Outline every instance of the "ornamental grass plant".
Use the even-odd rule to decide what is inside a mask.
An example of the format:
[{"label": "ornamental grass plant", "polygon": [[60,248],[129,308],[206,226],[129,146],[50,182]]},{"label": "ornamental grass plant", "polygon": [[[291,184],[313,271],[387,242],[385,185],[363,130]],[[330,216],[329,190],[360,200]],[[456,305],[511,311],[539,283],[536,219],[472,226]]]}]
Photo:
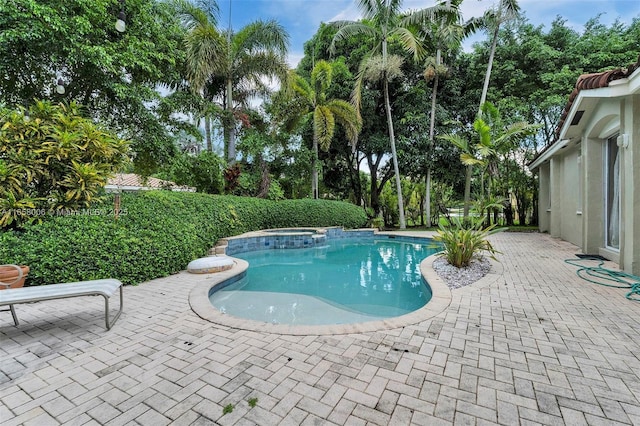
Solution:
[{"label": "ornamental grass plant", "polygon": [[465,222],[459,218],[453,217],[449,226],[440,225],[437,234],[432,238],[436,241],[441,243],[444,248],[440,255],[445,257],[449,264],[459,268],[467,267],[472,259],[481,257],[485,253],[489,255],[492,259],[496,260],[495,255],[500,252],[494,249],[487,237],[492,234],[503,231],[508,228],[496,228],[496,224],[484,227],[484,218],[470,218]]}]

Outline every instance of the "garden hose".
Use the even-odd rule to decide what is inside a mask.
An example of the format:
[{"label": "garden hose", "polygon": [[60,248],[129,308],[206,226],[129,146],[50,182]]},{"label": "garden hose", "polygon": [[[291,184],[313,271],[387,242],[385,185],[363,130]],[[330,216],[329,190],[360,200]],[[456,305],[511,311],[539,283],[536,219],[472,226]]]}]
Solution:
[{"label": "garden hose", "polygon": [[576,274],[581,278],[592,283],[609,287],[627,289],[632,290],[625,295],[628,300],[636,301],[640,301],[640,277],[620,271],[609,270],[603,267],[604,261],[599,261],[598,266],[587,266],[577,263],[586,260],[597,260],[595,259],[583,258],[585,259],[568,259],[564,262],[578,267]]}]

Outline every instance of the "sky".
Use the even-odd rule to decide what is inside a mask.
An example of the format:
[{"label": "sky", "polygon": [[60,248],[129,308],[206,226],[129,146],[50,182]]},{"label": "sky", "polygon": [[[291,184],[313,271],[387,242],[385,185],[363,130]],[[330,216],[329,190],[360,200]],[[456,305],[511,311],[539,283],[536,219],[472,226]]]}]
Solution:
[{"label": "sky", "polygon": [[[288,61],[293,68],[303,56],[303,44],[315,34],[321,22],[330,22],[336,20],[358,20],[360,16],[355,0],[218,0],[220,11],[219,28],[227,28],[231,16],[231,26],[236,31],[251,22],[259,19],[266,20],[275,19],[289,32],[291,44]],[[601,23],[609,25],[617,19],[629,25],[634,17],[640,17],[640,1],[636,0],[519,0],[519,4],[526,18],[534,25],[544,25],[547,30],[556,16],[561,16],[567,21],[567,25],[581,32],[584,25],[589,19],[601,14]],[[464,19],[480,15],[498,0],[465,0],[462,5]],[[436,5],[436,0],[404,0],[403,10],[414,10]],[[487,37],[485,33],[480,33],[465,42],[464,47],[469,50],[474,41],[480,41]]]}]

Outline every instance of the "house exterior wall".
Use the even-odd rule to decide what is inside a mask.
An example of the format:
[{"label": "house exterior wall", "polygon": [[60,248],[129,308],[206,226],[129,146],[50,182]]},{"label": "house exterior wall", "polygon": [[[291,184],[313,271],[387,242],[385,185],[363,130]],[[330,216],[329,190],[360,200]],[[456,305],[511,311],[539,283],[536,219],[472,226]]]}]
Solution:
[{"label": "house exterior wall", "polygon": [[[578,206],[580,195],[578,189],[581,185],[580,180],[578,157],[580,156],[580,146],[569,145],[549,160],[549,169],[548,178],[546,171],[540,170],[540,191],[541,197],[540,201],[542,206],[543,193],[549,193],[550,201],[546,208],[542,209],[539,219],[541,230],[548,230],[551,236],[557,237],[581,246],[582,242],[582,215]],[[547,190],[542,185],[548,185]]]},{"label": "house exterior wall", "polygon": [[[585,178],[585,185],[589,196],[584,208],[589,219],[588,224],[584,230],[586,235],[582,247],[583,252],[590,254],[599,254],[606,258],[619,263],[620,259],[619,253],[624,249],[621,241],[620,250],[613,250],[606,247],[606,206],[605,202],[607,194],[605,187],[605,176],[607,172],[605,165],[606,159],[605,153],[607,141],[620,133],[620,118],[621,98],[603,99],[599,102],[590,119],[585,125],[585,133],[588,145],[592,148],[587,154],[586,161],[589,173]],[[621,156],[621,170],[623,170],[624,161]],[[625,215],[621,212],[621,223]],[[620,233],[622,239],[622,223]],[[622,191],[625,188],[621,185]]]},{"label": "house exterior wall", "polygon": [[562,159],[558,156],[557,156],[550,159],[549,163],[550,171],[550,198],[549,215],[550,223],[549,232],[552,237],[561,237],[562,231],[562,216],[560,213],[560,205],[562,197],[562,187],[557,183],[562,181],[562,164],[563,166]]},{"label": "house exterior wall", "polygon": [[550,232],[551,212],[551,197],[550,190],[551,186],[550,173],[550,163],[546,162],[539,167],[539,207],[538,211],[539,217],[539,230],[542,232]]},{"label": "house exterior wall", "polygon": [[622,203],[623,221],[621,233],[623,237],[624,250],[621,254],[620,265],[624,270],[629,271],[636,276],[640,276],[640,94],[636,94],[624,100],[622,115],[622,134],[628,135],[628,146],[619,148],[623,154],[624,166],[622,177],[623,196],[621,201]]},{"label": "house exterior wall", "polygon": [[[640,196],[635,188],[640,188],[640,147],[640,95],[631,95],[626,97],[602,100],[586,128],[587,136],[584,145],[587,149],[587,172],[584,177],[586,188],[584,238],[582,248],[585,253],[597,253],[619,263],[620,268],[635,275],[640,275],[640,200]],[[620,168],[620,250],[613,250],[606,247],[605,240],[606,231],[605,198],[605,144],[610,137],[620,135],[618,139]]]},{"label": "house exterior wall", "polygon": [[603,245],[605,239],[604,228],[604,208],[603,204],[604,194],[604,173],[603,169],[604,159],[604,151],[601,139],[583,136],[581,144],[583,163],[583,171],[582,175],[584,192],[583,197],[582,218],[583,216],[583,240],[580,246],[584,253],[593,254],[598,254],[600,249]]},{"label": "house exterior wall", "polygon": [[[618,263],[621,269],[636,276],[640,276],[640,71],[636,70],[634,74],[627,79],[614,82],[605,87],[581,91],[573,102],[571,114],[584,111],[582,120],[572,124],[571,116],[559,132],[558,141],[532,163],[532,169],[537,171],[539,178],[539,230],[578,245],[585,254],[598,254]],[[608,160],[607,147],[614,151],[616,144],[619,169],[619,249],[607,246],[607,230],[608,206],[612,203],[607,186],[607,176],[611,176],[612,160]]]}]

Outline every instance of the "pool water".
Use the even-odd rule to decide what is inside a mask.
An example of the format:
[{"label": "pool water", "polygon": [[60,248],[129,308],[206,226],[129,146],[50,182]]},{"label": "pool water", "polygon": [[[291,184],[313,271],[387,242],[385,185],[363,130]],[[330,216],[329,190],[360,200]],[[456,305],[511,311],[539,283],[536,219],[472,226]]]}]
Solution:
[{"label": "pool water", "polygon": [[398,239],[378,238],[372,239],[350,239],[330,240],[325,246],[299,249],[275,249],[241,253],[233,255],[250,263],[245,277],[210,294],[210,302],[220,311],[237,317],[277,324],[305,325],[340,324],[378,320],[407,314],[424,306],[431,298],[430,288],[425,284],[419,269],[420,261],[439,250],[427,239],[424,244]]}]

